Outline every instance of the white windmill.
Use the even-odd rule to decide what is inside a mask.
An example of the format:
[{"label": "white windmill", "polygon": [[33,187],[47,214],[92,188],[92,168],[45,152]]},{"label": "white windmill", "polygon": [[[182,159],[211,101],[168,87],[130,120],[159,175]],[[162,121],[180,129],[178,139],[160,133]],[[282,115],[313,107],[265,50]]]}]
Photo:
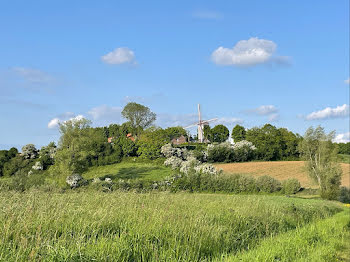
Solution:
[{"label": "white windmill", "polygon": [[199,122],[186,127],[183,127],[186,129],[194,126],[198,126],[198,141],[201,143],[203,143],[204,140],[203,129],[205,125],[209,125],[209,122],[212,122],[218,119],[219,118],[215,118],[208,120],[203,120],[201,119],[200,104],[198,104],[198,114]]}]

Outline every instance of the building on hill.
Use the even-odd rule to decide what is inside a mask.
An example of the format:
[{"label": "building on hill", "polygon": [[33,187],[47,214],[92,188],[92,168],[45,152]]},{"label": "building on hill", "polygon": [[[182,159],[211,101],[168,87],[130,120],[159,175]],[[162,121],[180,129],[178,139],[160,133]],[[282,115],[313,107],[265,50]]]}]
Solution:
[{"label": "building on hill", "polygon": [[179,145],[187,142],[187,138],[185,136],[181,135],[180,137],[176,137],[171,140],[171,143],[175,145]]},{"label": "building on hill", "polygon": [[[135,141],[135,138],[131,135],[133,134],[129,133],[125,136],[128,138],[133,141]],[[113,141],[116,137],[108,137],[107,141],[108,143],[112,143]]]}]

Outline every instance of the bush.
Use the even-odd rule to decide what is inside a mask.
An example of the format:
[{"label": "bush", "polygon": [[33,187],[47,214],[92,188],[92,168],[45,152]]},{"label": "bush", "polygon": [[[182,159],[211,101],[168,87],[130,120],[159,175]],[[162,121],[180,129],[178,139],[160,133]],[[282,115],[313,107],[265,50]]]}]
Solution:
[{"label": "bush", "polygon": [[256,149],[256,147],[252,144],[254,143],[245,140],[241,140],[243,141],[238,142],[233,145],[234,155],[234,161],[237,162],[242,162],[246,161],[251,160],[254,158],[254,152]]},{"label": "bush", "polygon": [[301,188],[300,182],[297,179],[293,178],[289,178],[291,179],[284,180],[282,183],[282,191],[283,193],[288,195],[297,193]]},{"label": "bush", "polygon": [[272,193],[281,190],[281,182],[269,176],[262,176],[258,178],[256,182],[258,187],[261,192]]},{"label": "bush", "polygon": [[350,188],[344,187],[342,187],[340,188],[339,201],[343,203],[347,203],[350,204]]},{"label": "bush", "polygon": [[234,156],[234,151],[232,145],[229,143],[222,143],[220,144],[214,145],[212,144],[208,145],[207,150],[207,154],[208,154],[207,158],[209,162],[229,162],[233,160]]}]

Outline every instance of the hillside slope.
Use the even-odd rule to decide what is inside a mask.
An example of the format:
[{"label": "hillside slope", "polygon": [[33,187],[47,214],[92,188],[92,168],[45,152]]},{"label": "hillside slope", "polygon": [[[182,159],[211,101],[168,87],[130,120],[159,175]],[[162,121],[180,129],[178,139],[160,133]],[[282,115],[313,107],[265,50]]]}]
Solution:
[{"label": "hillside slope", "polygon": [[[250,162],[238,163],[216,164],[215,167],[222,168],[225,173],[230,174],[234,174],[238,173],[243,174],[248,174],[252,175],[256,177],[264,175],[268,175],[282,181],[290,178],[294,178],[298,179],[303,187],[309,187],[313,188],[317,186],[309,179],[305,169],[305,163],[302,161],[271,161],[267,162]],[[342,186],[350,187],[350,164],[340,163],[343,170]]]}]

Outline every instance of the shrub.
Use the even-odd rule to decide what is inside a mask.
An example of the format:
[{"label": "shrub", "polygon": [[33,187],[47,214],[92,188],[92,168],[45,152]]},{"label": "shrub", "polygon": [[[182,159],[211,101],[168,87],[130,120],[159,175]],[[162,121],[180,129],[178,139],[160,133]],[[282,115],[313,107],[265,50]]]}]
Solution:
[{"label": "shrub", "polygon": [[185,174],[189,174],[190,171],[194,169],[194,167],[200,164],[200,162],[196,159],[194,157],[190,157],[185,161],[184,161],[181,163],[180,172]]},{"label": "shrub", "polygon": [[340,188],[339,201],[343,203],[347,203],[350,204],[350,188],[344,187],[342,187]]},{"label": "shrub", "polygon": [[283,193],[288,195],[297,193],[301,188],[300,182],[297,179],[293,178],[289,178],[291,179],[284,180],[282,183],[282,191]]},{"label": "shrub", "polygon": [[234,161],[237,162],[241,162],[245,161],[252,160],[254,155],[254,150],[255,152],[256,148],[253,144],[254,143],[245,140],[241,140],[243,141],[238,142],[233,145],[234,155]]},{"label": "shrub", "polygon": [[197,166],[194,167],[195,172],[198,173],[206,174],[211,175],[217,175],[218,173],[217,169],[212,164],[204,163],[206,164],[201,164]]},{"label": "shrub", "polygon": [[272,193],[281,190],[281,182],[269,176],[262,176],[258,178],[256,182],[257,184],[257,186],[261,192]]},{"label": "shrub", "polygon": [[233,159],[234,153],[234,152],[233,148],[231,144],[226,142],[224,143],[223,143],[215,145],[212,144],[208,145],[207,150],[208,157],[207,157],[209,162],[229,162]]},{"label": "shrub", "polygon": [[181,159],[175,156],[170,156],[172,157],[167,158],[164,163],[165,166],[169,166],[173,169],[176,169],[181,167],[181,165],[183,162]]}]

